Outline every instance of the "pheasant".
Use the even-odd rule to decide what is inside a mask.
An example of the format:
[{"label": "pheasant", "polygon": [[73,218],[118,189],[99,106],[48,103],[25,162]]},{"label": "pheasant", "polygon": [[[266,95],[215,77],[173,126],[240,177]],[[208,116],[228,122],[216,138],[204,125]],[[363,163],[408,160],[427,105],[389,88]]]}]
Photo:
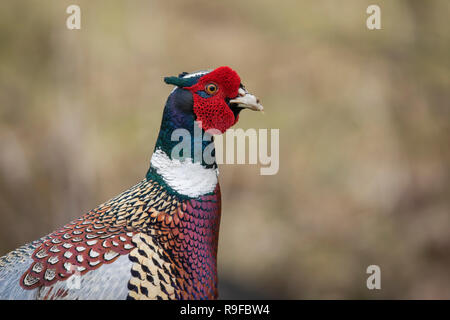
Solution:
[{"label": "pheasant", "polygon": [[[184,72],[177,76],[164,78],[165,83],[176,86],[168,98],[164,109],[160,130],[145,178],[134,186],[52,233],[17,249],[0,258],[0,299],[214,299],[218,298],[217,281],[217,259],[218,237],[221,212],[221,197],[218,179],[218,167],[214,160],[208,161],[198,152],[205,152],[213,142],[212,133],[223,133],[238,121],[240,111],[245,108],[258,111],[263,109],[257,98],[249,93],[241,83],[239,75],[229,67],[225,66],[211,71],[188,73]],[[178,133],[188,133],[192,137],[186,148],[179,152],[173,152],[180,141],[172,137]],[[195,130],[202,132],[200,136],[195,134]]]}]

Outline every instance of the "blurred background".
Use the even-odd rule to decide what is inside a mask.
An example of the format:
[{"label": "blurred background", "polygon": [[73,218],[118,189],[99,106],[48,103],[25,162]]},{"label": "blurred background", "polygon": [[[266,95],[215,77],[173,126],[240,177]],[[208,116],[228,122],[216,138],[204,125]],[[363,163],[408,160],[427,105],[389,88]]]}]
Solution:
[{"label": "blurred background", "polygon": [[[449,1],[309,1],[182,1],[39,1],[9,0],[0,2],[0,255],[48,233],[135,184],[145,176],[160,123],[164,103],[172,88],[164,84],[161,77],[227,65],[238,71],[246,87],[263,101],[265,114],[242,112],[237,128],[280,128],[280,169],[277,175],[261,176],[257,165],[221,165],[223,208],[219,247],[221,298],[349,299],[407,299],[450,298],[450,50]],[[371,3],[380,5],[382,30],[366,29],[366,9]],[[81,8],[81,30],[66,29],[66,7],[77,3]],[[366,289],[366,268],[373,263],[381,267],[381,290]]]}]

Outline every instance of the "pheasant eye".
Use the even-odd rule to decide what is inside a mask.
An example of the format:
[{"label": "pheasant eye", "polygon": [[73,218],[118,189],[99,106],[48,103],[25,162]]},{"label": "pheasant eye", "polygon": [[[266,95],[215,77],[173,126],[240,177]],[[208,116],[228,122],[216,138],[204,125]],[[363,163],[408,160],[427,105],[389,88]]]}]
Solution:
[{"label": "pheasant eye", "polygon": [[208,94],[212,95],[216,93],[218,88],[217,89],[217,85],[213,83],[210,83],[205,86],[205,90]]}]

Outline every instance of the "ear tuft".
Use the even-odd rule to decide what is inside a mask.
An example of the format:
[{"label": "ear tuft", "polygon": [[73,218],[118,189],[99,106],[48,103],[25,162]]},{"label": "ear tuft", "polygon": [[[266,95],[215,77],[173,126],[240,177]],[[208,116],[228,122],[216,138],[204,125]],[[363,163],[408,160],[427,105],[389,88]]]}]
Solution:
[{"label": "ear tuft", "polygon": [[182,88],[185,87],[189,87],[196,83],[197,78],[185,78],[174,76],[170,76],[172,77],[164,77],[164,82],[167,84],[169,84],[177,86]]},{"label": "ear tuft", "polygon": [[175,85],[183,88],[185,80],[184,82],[183,79],[175,76],[174,76],[170,77],[164,77],[164,82],[167,84]]}]

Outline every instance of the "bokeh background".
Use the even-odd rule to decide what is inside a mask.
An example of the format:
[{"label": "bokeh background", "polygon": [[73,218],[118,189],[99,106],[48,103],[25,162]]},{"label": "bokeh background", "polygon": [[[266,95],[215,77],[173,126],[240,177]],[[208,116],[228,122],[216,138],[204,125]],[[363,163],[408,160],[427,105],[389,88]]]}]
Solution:
[{"label": "bokeh background", "polygon": [[[256,165],[221,165],[223,209],[219,248],[221,298],[272,298],[307,299],[450,298],[450,50],[449,1],[276,1],[270,0],[230,1],[49,1],[6,0],[0,2],[0,255],[51,231],[123,191],[144,177],[158,131],[163,105],[172,88],[164,84],[161,77],[226,65],[237,70],[249,90],[263,100],[265,115],[243,111],[237,128],[280,128],[280,169],[277,175],[261,176]],[[381,7],[382,30],[370,31],[366,28],[366,6],[376,3]],[[80,4],[82,14],[81,30],[70,31],[65,27],[67,5]],[[372,264],[381,266],[381,290],[366,289],[366,267]]]}]

